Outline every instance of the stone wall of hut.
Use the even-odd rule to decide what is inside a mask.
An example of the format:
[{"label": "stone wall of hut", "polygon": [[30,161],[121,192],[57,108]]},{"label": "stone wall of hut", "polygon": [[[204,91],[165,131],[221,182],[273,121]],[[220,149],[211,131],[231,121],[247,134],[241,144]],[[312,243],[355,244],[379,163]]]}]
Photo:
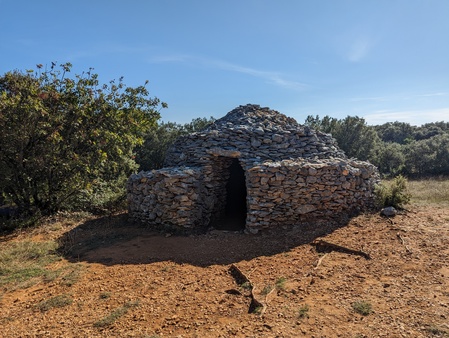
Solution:
[{"label": "stone wall of hut", "polygon": [[[373,189],[378,179],[376,168],[368,163],[357,161],[343,161],[338,159],[312,160],[287,160],[276,162],[265,162],[246,170],[247,206],[246,229],[253,233],[265,228],[297,224],[315,219],[328,219],[339,217],[343,211],[347,213],[368,208],[374,203]],[[143,172],[132,176],[128,182],[128,190],[129,210],[134,218],[148,224],[160,225],[168,229],[190,230],[203,230],[222,217],[226,200],[226,184],[229,174],[227,170],[230,158],[217,157],[212,165],[201,167],[181,167]]]},{"label": "stone wall of hut", "polygon": [[336,217],[372,206],[374,199],[373,191],[379,177],[377,169],[369,163],[347,158],[331,136],[298,124],[295,120],[275,111],[255,105],[239,106],[203,131],[182,137],[172,146],[167,155],[165,168],[132,175],[128,181],[127,187],[130,216],[135,219],[160,228],[174,228],[180,230],[205,230],[223,218],[227,201],[227,184],[231,181],[230,165],[238,161],[244,175],[244,188],[246,192],[246,214],[245,229],[253,233],[265,228],[292,225],[313,220]]},{"label": "stone wall of hut", "polygon": [[130,177],[127,184],[128,198],[128,207],[130,215],[136,220],[148,224],[153,224],[168,228],[176,227],[188,229],[198,227],[203,218],[204,194],[204,185],[200,168],[184,168],[170,168],[145,172],[143,171]]},{"label": "stone wall of hut", "polygon": [[261,229],[275,226],[292,225],[317,219],[328,219],[341,217],[342,212],[350,213],[368,208],[374,204],[374,186],[377,182],[376,168],[368,163],[357,161],[344,161],[335,159],[307,161],[303,160],[293,161],[267,162],[252,168],[247,172],[248,206],[247,227],[251,229]]}]

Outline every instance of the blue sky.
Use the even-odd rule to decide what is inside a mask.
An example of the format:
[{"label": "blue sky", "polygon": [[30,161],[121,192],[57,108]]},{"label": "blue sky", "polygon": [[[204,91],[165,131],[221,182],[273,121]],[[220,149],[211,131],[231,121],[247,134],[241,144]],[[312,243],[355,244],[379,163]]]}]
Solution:
[{"label": "blue sky", "polygon": [[1,21],[0,50],[0,74],[15,69],[23,70],[33,68],[38,64],[50,65],[53,60],[59,63],[72,62],[76,74],[93,67],[103,83],[124,76],[125,84],[136,87],[148,80],[151,94],[168,103],[169,108],[162,111],[163,120],[183,123],[197,117],[221,117],[238,105],[252,103],[270,107],[303,122],[308,114],[341,118],[350,115],[364,117],[370,125],[399,120],[416,125],[434,121],[449,121],[449,0],[443,0],[157,0],[65,0],[0,0]]}]

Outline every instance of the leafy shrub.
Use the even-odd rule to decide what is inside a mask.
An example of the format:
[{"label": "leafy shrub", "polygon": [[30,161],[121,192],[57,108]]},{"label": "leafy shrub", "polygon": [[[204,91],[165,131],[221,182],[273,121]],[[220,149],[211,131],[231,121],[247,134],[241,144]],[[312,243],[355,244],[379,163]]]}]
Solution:
[{"label": "leafy shrub", "polygon": [[85,210],[94,213],[107,214],[111,214],[118,211],[126,209],[127,205],[125,186],[128,178],[126,175],[122,175],[114,180],[108,181],[97,179],[93,185],[80,191],[78,200],[73,202],[70,209],[73,210]]},{"label": "leafy shrub", "polygon": [[[25,72],[13,71],[0,76],[0,167],[0,190],[8,202],[14,203],[21,214],[33,215],[37,214],[48,215],[62,209],[78,208],[83,198],[86,205],[97,207],[104,203],[115,203],[117,192],[118,180],[136,170],[137,165],[134,159],[134,149],[144,141],[144,137],[155,125],[160,116],[159,109],[167,106],[156,98],[151,98],[145,86],[134,87],[126,87],[122,79],[101,85],[96,74],[91,71],[70,78],[71,63],[60,65],[60,71],[55,63],[49,70],[41,71],[42,65],[38,65],[38,71],[29,70]],[[86,193],[94,196],[93,200],[85,197]],[[122,183],[121,190],[125,189]]]},{"label": "leafy shrub", "polygon": [[401,175],[399,175],[392,180],[389,184],[382,183],[376,186],[375,191],[377,203],[378,207],[386,207],[391,206],[396,208],[401,209],[410,201],[411,195],[408,190],[408,186],[407,179]]},{"label": "leafy shrub", "polygon": [[358,313],[364,316],[366,316],[372,313],[372,306],[369,302],[361,300],[362,301],[357,301],[352,304],[353,309]]},{"label": "leafy shrub", "polygon": [[181,124],[170,122],[158,124],[147,133],[144,138],[144,143],[136,148],[136,161],[139,165],[139,169],[147,171],[154,169],[159,169],[163,167],[167,151],[179,137],[191,133],[200,131],[206,128],[216,120],[212,117],[210,118],[198,118],[194,119],[189,123],[183,125]]}]

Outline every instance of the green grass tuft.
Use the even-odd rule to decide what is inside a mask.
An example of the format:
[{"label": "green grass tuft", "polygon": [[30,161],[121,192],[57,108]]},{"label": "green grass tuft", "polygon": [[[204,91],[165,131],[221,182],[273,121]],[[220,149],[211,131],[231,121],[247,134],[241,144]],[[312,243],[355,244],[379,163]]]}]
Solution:
[{"label": "green grass tuft", "polygon": [[55,253],[57,245],[54,241],[38,242],[25,241],[23,242],[14,242],[0,246],[0,286],[7,286],[7,289],[14,289],[20,287],[26,287],[34,284],[33,280],[38,278],[49,279],[53,278],[52,273],[45,268],[47,265],[60,259]]},{"label": "green grass tuft", "polygon": [[401,209],[407,204],[411,201],[411,195],[409,191],[407,179],[400,175],[389,181],[385,181],[375,187],[376,202],[378,206],[382,208],[391,206],[396,208]]},{"label": "green grass tuft", "polygon": [[362,300],[361,301],[357,301],[352,304],[352,308],[358,313],[364,316],[366,316],[372,313],[372,306],[369,302]]},{"label": "green grass tuft", "polygon": [[266,285],[262,290],[260,294],[263,295],[267,295],[275,288],[271,285]]},{"label": "green grass tuft", "polygon": [[56,296],[49,299],[43,301],[38,304],[37,307],[39,310],[44,312],[49,310],[53,308],[60,308],[69,305],[73,302],[72,298],[68,295],[63,294],[63,295]]},{"label": "green grass tuft", "polygon": [[308,315],[309,307],[307,304],[304,305],[299,308],[298,316],[300,319],[309,318],[309,313]]},{"label": "green grass tuft", "polygon": [[277,279],[275,284],[277,289],[280,290],[285,290],[285,286],[287,279],[285,277],[281,277]]},{"label": "green grass tuft", "polygon": [[67,286],[72,286],[77,282],[79,281],[83,267],[81,264],[76,264],[72,265],[64,270],[68,271],[63,275],[61,279],[63,284]]},{"label": "green grass tuft", "polygon": [[120,318],[128,312],[130,308],[137,307],[139,304],[138,300],[134,302],[128,302],[126,303],[122,306],[116,309],[108,315],[104,317],[98,321],[94,323],[94,327],[101,328],[107,327],[111,325]]},{"label": "green grass tuft", "polygon": [[449,337],[449,332],[436,326],[432,325],[425,330],[433,336],[438,337]]}]

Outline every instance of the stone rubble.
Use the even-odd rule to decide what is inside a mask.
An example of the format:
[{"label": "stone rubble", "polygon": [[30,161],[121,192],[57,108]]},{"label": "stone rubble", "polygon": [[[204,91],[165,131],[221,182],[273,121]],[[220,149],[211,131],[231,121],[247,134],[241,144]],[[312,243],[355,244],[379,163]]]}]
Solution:
[{"label": "stone rubble", "polygon": [[334,218],[370,207],[374,204],[374,187],[379,179],[377,168],[369,163],[347,158],[331,136],[298,124],[295,120],[268,108],[262,108],[257,105],[245,105],[235,109],[203,131],[190,134],[177,140],[168,152],[164,168],[131,175],[127,185],[130,216],[137,220],[164,229],[203,231],[223,217],[226,203],[226,186],[230,178],[230,167],[233,161],[238,161],[245,173],[247,215],[245,229],[253,234],[261,229],[294,225],[319,219]]}]

